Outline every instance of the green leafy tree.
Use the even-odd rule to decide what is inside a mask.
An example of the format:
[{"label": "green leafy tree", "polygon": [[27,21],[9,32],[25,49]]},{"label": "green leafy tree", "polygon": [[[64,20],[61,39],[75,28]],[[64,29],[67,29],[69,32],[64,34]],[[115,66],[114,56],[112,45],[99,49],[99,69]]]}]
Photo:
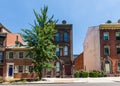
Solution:
[{"label": "green leafy tree", "polygon": [[56,45],[53,44],[54,37],[57,31],[56,32],[55,25],[57,21],[55,20],[53,20],[53,16],[49,18],[48,17],[47,15],[48,7],[46,6],[45,5],[43,9],[41,9],[41,14],[38,14],[34,9],[34,12],[36,19],[34,22],[34,25],[30,25],[33,27],[30,29],[22,29],[23,33],[23,37],[26,42],[28,43],[28,47],[30,48],[30,53],[28,54],[32,55],[31,54],[33,55],[32,60],[32,61],[34,65],[34,71],[36,71],[38,73],[39,77],[40,80],[42,77],[42,72],[44,68],[52,68],[55,66],[51,64],[53,63],[52,62],[56,59],[55,48],[56,50]]}]

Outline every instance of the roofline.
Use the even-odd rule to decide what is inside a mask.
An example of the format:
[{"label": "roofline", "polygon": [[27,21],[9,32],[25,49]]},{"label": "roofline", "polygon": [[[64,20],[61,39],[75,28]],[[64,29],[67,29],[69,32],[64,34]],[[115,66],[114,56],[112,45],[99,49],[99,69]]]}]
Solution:
[{"label": "roofline", "polygon": [[0,25],[1,26],[10,33],[13,33],[11,31],[7,29],[4,25],[3,26],[1,22]]},{"label": "roofline", "polygon": [[6,50],[30,50],[30,48],[24,47],[6,47]]},{"label": "roofline", "polygon": [[120,29],[120,23],[112,23],[108,24],[110,23],[106,23],[104,24],[100,24],[99,27],[101,29]]}]

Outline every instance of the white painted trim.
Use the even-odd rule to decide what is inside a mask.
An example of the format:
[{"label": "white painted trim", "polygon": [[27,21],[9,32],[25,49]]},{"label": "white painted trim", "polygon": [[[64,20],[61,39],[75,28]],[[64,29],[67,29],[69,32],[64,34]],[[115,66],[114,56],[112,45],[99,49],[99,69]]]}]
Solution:
[{"label": "white painted trim", "polygon": [[[6,73],[7,76],[5,77],[10,78],[14,78],[14,63],[7,63],[7,73],[6,71],[7,75]],[[9,70],[9,65],[12,65],[13,67],[13,72],[12,76],[8,76]]]}]

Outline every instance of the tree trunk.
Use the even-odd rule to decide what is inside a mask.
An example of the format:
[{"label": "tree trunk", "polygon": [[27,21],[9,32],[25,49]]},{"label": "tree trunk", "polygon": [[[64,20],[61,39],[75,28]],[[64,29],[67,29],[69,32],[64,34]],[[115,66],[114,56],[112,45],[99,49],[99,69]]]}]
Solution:
[{"label": "tree trunk", "polygon": [[42,78],[42,72],[39,72],[38,74],[40,81]]}]

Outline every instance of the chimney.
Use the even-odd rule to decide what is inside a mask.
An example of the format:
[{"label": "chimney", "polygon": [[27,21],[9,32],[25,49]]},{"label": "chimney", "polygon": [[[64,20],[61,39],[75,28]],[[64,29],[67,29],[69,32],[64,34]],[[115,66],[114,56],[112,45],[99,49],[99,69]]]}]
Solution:
[{"label": "chimney", "polygon": [[18,41],[18,34],[16,37],[16,41]]}]

